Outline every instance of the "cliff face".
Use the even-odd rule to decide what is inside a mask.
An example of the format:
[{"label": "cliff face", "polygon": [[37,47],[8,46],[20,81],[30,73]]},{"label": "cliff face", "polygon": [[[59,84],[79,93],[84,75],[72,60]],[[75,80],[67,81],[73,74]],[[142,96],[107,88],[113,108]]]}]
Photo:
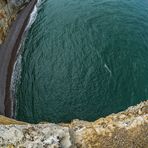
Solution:
[{"label": "cliff face", "polygon": [[31,0],[1,0],[0,3],[0,44],[2,44],[5,39],[8,32],[8,30],[10,26],[13,21],[14,20],[15,20],[17,14],[20,9],[23,8],[24,5],[30,1]]},{"label": "cliff face", "polygon": [[[67,148],[72,147],[77,148],[75,147],[86,148],[121,148],[148,148],[148,101],[145,101],[136,106],[128,108],[126,111],[115,114],[110,115],[105,118],[101,118],[93,122],[91,122],[76,120],[68,124],[60,124],[56,125],[56,124],[45,123],[35,125],[27,123],[21,122],[7,118],[3,116],[0,116],[0,147],[5,147],[12,148],[14,147],[39,148],[46,147],[44,148],[52,147]],[[14,19],[15,19],[18,12],[29,0],[8,0],[8,3],[6,3],[6,0],[1,0],[0,3],[0,45],[4,41],[8,31],[9,27]]]},{"label": "cliff face", "polygon": [[0,147],[25,147],[27,148],[32,147],[36,148],[41,147],[54,147],[61,148],[59,147],[68,148],[72,147],[89,148],[144,148],[148,148],[148,101],[145,101],[136,106],[128,108],[126,111],[121,112],[117,114],[113,114],[105,118],[101,118],[94,122],[91,122],[76,120],[69,124],[49,124],[49,123],[33,125],[16,121],[14,120],[8,119],[4,117],[0,117]]}]

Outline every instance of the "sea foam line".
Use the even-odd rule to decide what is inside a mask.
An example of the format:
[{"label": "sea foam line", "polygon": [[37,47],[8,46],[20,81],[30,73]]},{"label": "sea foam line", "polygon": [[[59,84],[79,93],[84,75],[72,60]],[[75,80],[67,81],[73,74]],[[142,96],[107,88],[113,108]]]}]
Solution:
[{"label": "sea foam line", "polygon": [[17,90],[16,86],[19,85],[21,79],[22,65],[22,57],[21,52],[22,52],[21,50],[23,49],[21,49],[24,45],[26,37],[27,34],[29,30],[35,21],[37,17],[38,11],[41,5],[44,1],[45,0],[37,0],[37,2],[31,14],[30,13],[30,17],[27,25],[24,32],[23,38],[18,49],[17,54],[17,58],[14,64],[11,78],[10,89],[10,97],[12,98],[11,113],[11,117],[14,118],[16,117],[16,112],[17,114],[16,109],[17,105],[16,94]]}]

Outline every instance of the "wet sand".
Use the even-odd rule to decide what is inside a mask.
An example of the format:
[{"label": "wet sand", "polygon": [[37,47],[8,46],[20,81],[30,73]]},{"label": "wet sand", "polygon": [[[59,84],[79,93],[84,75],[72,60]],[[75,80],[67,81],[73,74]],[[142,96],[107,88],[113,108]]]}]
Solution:
[{"label": "wet sand", "polygon": [[13,67],[16,60],[16,56],[20,43],[22,37],[26,26],[28,22],[30,15],[33,9],[35,4],[36,4],[37,0],[31,0],[31,2],[18,14],[17,18],[12,24],[9,31],[8,35],[4,44],[0,45],[0,114],[3,115],[10,117],[12,116],[11,110],[12,106],[12,99],[10,96],[10,88],[11,78],[13,70]]}]

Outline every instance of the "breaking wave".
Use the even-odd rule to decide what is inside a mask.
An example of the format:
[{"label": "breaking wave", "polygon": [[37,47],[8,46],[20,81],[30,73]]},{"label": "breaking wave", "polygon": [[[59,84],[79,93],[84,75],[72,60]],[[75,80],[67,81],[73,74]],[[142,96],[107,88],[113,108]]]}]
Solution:
[{"label": "breaking wave", "polygon": [[15,107],[17,106],[17,102],[16,97],[15,95],[17,90],[16,87],[19,83],[21,78],[22,62],[22,54],[21,56],[23,46],[26,38],[26,36],[29,30],[35,21],[41,4],[45,1],[43,0],[38,0],[31,14],[30,13],[30,17],[27,25],[24,32],[23,38],[18,49],[17,54],[17,58],[15,63],[13,67],[12,78],[11,76],[10,92],[10,97],[12,98],[11,113],[11,117],[15,118],[16,114],[16,112]]}]

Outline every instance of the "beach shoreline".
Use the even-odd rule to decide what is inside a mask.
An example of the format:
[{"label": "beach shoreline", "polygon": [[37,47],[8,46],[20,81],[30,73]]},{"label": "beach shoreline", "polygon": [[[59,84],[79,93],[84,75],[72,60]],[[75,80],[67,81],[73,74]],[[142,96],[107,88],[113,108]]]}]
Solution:
[{"label": "beach shoreline", "polygon": [[18,49],[20,45],[24,32],[29,20],[30,16],[31,13],[34,7],[37,2],[37,0],[32,0],[30,3],[19,12],[17,17],[15,21],[12,24],[9,30],[7,37],[5,41],[1,46],[0,44],[0,103],[0,114],[8,117],[12,117],[12,111],[11,113],[12,103],[12,99],[10,95],[10,90],[11,80],[13,69],[13,67],[15,63]]}]

